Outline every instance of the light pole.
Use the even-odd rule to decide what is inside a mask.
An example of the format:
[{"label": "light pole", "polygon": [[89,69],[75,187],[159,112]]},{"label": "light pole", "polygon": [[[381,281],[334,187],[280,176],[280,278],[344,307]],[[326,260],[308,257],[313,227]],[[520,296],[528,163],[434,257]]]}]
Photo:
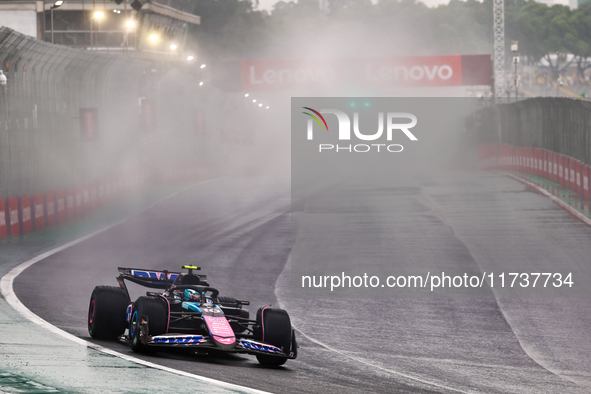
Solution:
[{"label": "light pole", "polygon": [[519,100],[518,99],[518,83],[517,66],[519,62],[518,43],[518,41],[512,41],[511,48],[512,53],[513,51],[514,76],[515,96],[515,101]]},{"label": "light pole", "polygon": [[59,8],[64,2],[64,0],[58,0],[50,7],[51,23],[51,42],[53,45],[54,41],[54,30],[53,15],[53,11],[55,8]]}]

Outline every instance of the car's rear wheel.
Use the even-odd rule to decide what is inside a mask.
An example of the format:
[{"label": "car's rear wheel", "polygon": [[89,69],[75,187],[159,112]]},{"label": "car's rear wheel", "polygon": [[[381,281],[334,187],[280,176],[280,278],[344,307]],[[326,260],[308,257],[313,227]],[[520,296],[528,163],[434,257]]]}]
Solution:
[{"label": "car's rear wheel", "polygon": [[[285,354],[289,355],[291,351],[292,337],[292,331],[291,322],[288,313],[282,309],[267,306],[258,309],[256,317],[255,338],[269,344],[282,348]],[[278,366],[283,365],[288,359],[285,357],[256,354],[257,359],[262,365],[273,366]]]},{"label": "car's rear wheel", "polygon": [[123,334],[127,326],[126,315],[127,306],[130,304],[129,296],[126,290],[120,287],[106,286],[96,286],[92,293],[89,306],[88,319],[88,329],[91,336],[96,339],[115,339]]},{"label": "car's rear wheel", "polygon": [[140,324],[142,316],[148,317],[148,334],[152,336],[164,334],[168,331],[169,317],[168,304],[162,297],[146,296],[142,296],[137,299],[133,305],[130,321],[129,332],[132,344],[131,345],[132,350],[139,353],[145,353],[153,350],[141,342],[140,337]]}]

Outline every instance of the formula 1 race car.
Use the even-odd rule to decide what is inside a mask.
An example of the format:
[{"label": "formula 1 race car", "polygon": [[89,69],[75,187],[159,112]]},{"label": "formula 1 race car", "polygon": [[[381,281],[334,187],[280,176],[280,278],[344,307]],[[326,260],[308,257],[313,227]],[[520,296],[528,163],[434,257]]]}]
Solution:
[{"label": "formula 1 race car", "polygon": [[[92,293],[88,315],[88,327],[90,335],[97,339],[117,339],[127,342],[135,352],[148,353],[164,347],[203,349],[255,355],[262,365],[276,366],[283,365],[287,359],[296,359],[298,346],[288,313],[284,310],[267,305],[258,309],[255,320],[251,320],[247,310],[242,308],[250,303],[219,295],[219,291],[209,286],[206,276],[192,273],[201,268],[194,266],[181,266],[189,273],[181,273],[119,267],[118,286],[96,286]],[[125,280],[150,288],[162,289],[162,292],[150,292],[131,303]]]}]

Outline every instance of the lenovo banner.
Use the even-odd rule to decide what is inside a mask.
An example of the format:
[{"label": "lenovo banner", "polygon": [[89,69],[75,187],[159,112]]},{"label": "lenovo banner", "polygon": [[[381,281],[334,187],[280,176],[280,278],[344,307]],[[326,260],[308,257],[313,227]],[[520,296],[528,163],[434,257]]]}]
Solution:
[{"label": "lenovo banner", "polygon": [[396,87],[430,87],[476,85],[491,85],[491,64],[490,55],[448,55],[446,56],[426,56],[392,57],[357,59],[321,59],[245,60],[240,63],[240,86],[243,91],[259,91],[315,89],[322,88],[367,88],[384,89]]}]

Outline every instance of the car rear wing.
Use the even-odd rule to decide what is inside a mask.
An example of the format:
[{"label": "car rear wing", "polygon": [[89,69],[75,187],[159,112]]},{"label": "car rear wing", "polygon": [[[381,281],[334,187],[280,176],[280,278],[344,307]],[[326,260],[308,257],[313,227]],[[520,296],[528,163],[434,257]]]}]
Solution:
[{"label": "car rear wing", "polygon": [[[163,289],[168,289],[173,285],[177,283],[182,274],[179,272],[170,272],[166,270],[157,270],[137,268],[118,267],[119,275],[116,279],[121,287],[126,289],[125,280],[150,288]],[[199,281],[207,281],[206,275],[193,275],[199,278]]]},{"label": "car rear wing", "polygon": [[119,273],[117,280],[119,284],[122,288],[126,288],[124,281],[127,280],[145,287],[160,289],[167,289],[174,284],[181,274],[177,272],[172,272],[147,269],[118,267]]}]

